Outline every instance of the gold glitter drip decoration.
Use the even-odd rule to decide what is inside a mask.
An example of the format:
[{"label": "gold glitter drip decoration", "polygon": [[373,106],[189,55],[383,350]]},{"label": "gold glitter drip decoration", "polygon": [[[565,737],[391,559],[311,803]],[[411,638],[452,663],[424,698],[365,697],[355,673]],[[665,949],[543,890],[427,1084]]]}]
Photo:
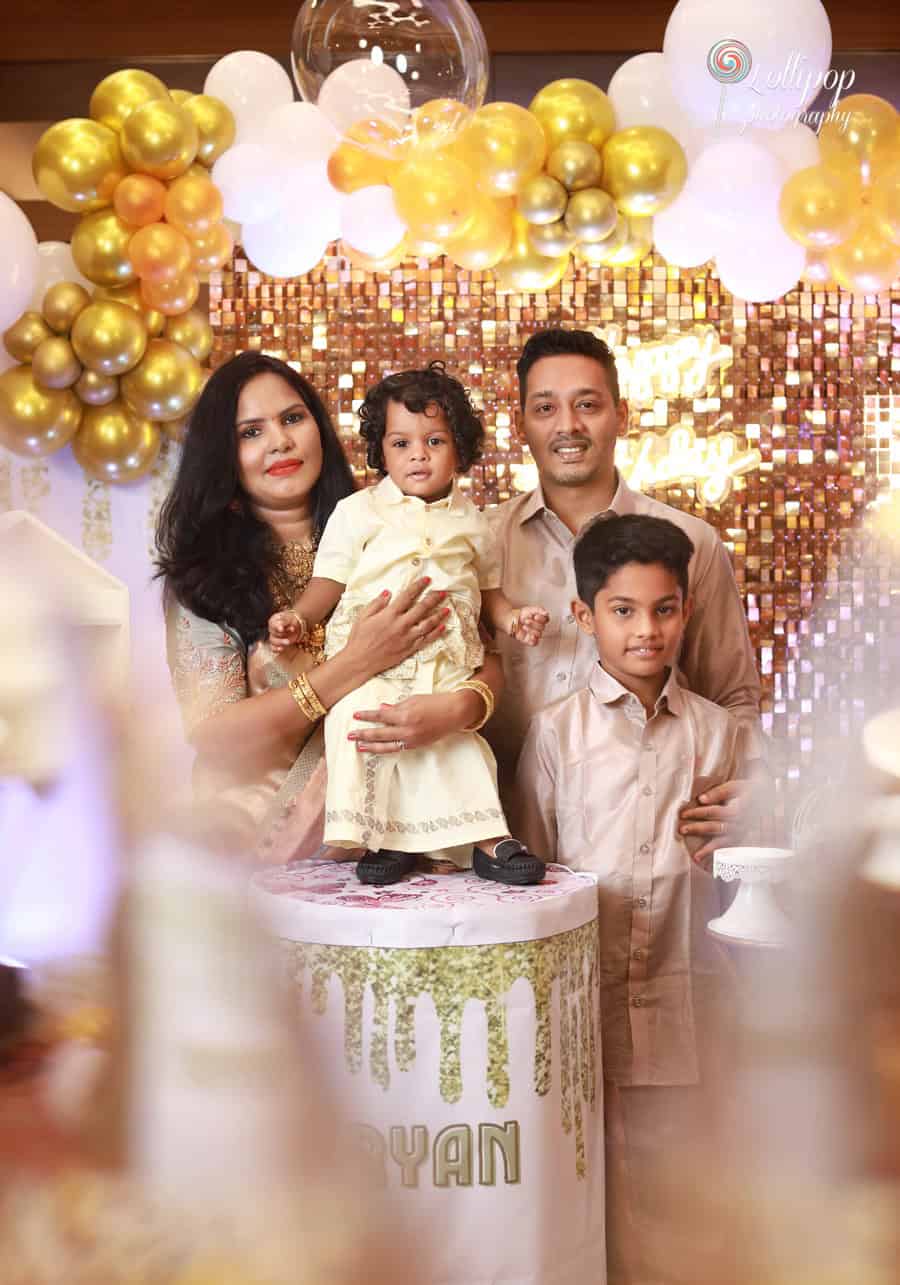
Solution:
[{"label": "gold glitter drip decoration", "polygon": [[99,562],[105,561],[110,555],[113,540],[109,484],[94,480],[88,480],[82,503],[82,547],[87,554]]},{"label": "gold glitter drip decoration", "polygon": [[48,466],[43,460],[22,468],[20,475],[20,484],[25,506],[30,513],[39,516],[43,501],[49,493],[50,487]]},{"label": "gold glitter drip decoration", "polygon": [[344,1001],[344,1052],[347,1069],[355,1075],[363,1066],[363,1002],[367,987],[373,991],[374,1014],[367,1066],[373,1081],[385,1090],[391,1083],[390,1038],[391,1006],[394,1014],[393,1056],[400,1071],[408,1071],[415,1062],[414,1009],[419,996],[430,995],[437,1013],[440,1031],[439,1089],[443,1102],[459,1102],[463,1092],[460,1044],[464,1006],[471,999],[485,1004],[488,1035],[485,1091],[492,1108],[501,1109],[507,1104],[510,1090],[506,992],[519,977],[530,982],[535,1000],[534,1092],[544,1097],[553,1081],[552,988],[559,983],[559,1062],[562,1128],[567,1135],[574,1131],[576,1174],[585,1176],[584,1108],[595,1109],[597,1062],[596,1019],[597,991],[597,939],[594,923],[544,940],[465,947],[397,949],[296,944],[284,941],[289,970],[302,1005],[307,973],[312,1012],[322,1016],[327,1010],[329,982],[335,977],[342,983]]}]

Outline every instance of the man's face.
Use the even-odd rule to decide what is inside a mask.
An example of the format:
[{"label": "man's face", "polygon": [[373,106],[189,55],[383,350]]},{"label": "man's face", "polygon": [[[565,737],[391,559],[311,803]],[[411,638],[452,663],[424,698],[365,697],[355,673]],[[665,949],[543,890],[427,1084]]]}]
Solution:
[{"label": "man's face", "polygon": [[627,425],[627,405],[623,400],[615,405],[604,367],[592,358],[569,354],[544,357],[534,364],[528,375],[520,433],[528,445],[537,466],[542,484],[578,487],[612,474],[616,439],[625,433]]}]

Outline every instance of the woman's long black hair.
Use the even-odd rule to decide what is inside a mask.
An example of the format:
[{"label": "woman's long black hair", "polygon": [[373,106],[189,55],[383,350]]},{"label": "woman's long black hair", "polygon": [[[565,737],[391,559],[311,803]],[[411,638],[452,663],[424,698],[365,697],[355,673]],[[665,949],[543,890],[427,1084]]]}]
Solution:
[{"label": "woman's long black hair", "polygon": [[236,423],[239,394],[249,381],[264,373],[276,373],[296,390],[317,423],[322,449],[322,470],[311,497],[315,535],[318,539],[338,501],[355,491],[354,479],[326,407],[310,383],[283,361],[255,352],[244,352],[229,360],[212,374],[194,409],[173,486],[162,507],[156,529],[157,576],[164,579],[166,600],[174,599],[199,616],[234,628],[248,645],[264,635],[267,621],[275,608],[270,586],[279,573],[278,548],[268,525],[254,513],[239,479]]}]

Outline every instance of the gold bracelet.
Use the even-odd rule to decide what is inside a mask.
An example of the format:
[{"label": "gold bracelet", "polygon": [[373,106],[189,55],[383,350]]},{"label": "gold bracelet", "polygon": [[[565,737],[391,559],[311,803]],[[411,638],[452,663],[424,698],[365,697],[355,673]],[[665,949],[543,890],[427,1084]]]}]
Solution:
[{"label": "gold bracelet", "polygon": [[290,681],[289,688],[293,698],[311,724],[326,716],[327,711],[309,681],[306,675],[299,675]]},{"label": "gold bracelet", "polygon": [[510,637],[515,638],[519,629],[521,612],[519,610],[515,610],[511,616],[509,626],[507,631]]},{"label": "gold bracelet", "polygon": [[495,701],[492,690],[486,683],[473,678],[460,684],[456,691],[470,690],[475,692],[482,697],[485,705],[485,712],[481,719],[472,726],[464,729],[470,731],[479,731],[490,719],[494,713]]},{"label": "gold bracelet", "polygon": [[288,609],[286,613],[293,616],[297,623],[301,640],[306,638],[309,632],[309,625],[305,618],[301,616],[293,609]]}]

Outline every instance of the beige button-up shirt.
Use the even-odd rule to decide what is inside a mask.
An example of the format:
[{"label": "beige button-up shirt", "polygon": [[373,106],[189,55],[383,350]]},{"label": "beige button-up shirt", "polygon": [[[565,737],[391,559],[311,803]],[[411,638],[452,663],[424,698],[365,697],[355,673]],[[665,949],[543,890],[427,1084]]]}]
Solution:
[{"label": "beige button-up shirt", "polygon": [[682,688],[671,674],[650,719],[639,701],[600,666],[595,657],[589,685],[538,714],[531,724],[518,766],[514,833],[538,855],[599,876],[599,954],[604,1074],[620,1085],[678,1085],[698,1082],[698,1007],[703,1015],[723,972],[723,956],[704,928],[722,910],[713,876],[694,863],[677,831],[679,808],[700,790],[732,778],[737,772],[741,727],[724,709]]},{"label": "beige button-up shirt", "polygon": [[[573,565],[574,535],[545,503],[541,488],[503,504],[491,514],[502,560],[502,588],[513,604],[542,604],[552,617],[539,646],[528,649],[503,636],[497,638],[506,677],[505,693],[487,732],[504,779],[509,784],[528,724],[535,713],[562,697],[586,686],[597,658],[594,640],[579,629],[570,607],[577,594]],[[620,477],[609,511],[616,514],[641,513],[669,519],[687,533],[695,547],[688,574],[695,607],[686,631],[679,663],[680,678],[687,687],[726,709],[748,728],[754,758],[763,754],[759,725],[760,683],[746,618],[728,554],[715,529],[705,522],[630,489]]]}]

